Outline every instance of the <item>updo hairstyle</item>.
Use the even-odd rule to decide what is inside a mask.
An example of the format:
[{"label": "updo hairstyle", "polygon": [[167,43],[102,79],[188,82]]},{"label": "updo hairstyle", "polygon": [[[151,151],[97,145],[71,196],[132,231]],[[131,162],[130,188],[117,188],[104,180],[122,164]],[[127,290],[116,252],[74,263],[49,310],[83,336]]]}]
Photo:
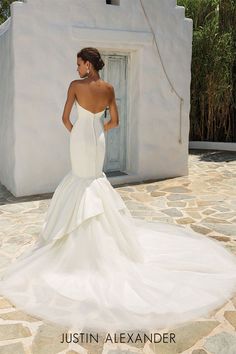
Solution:
[{"label": "updo hairstyle", "polygon": [[98,71],[102,69],[105,64],[99,52],[96,48],[92,47],[85,47],[77,53],[77,58],[81,57],[80,58],[84,61],[88,61],[91,62],[94,68],[94,69]]}]

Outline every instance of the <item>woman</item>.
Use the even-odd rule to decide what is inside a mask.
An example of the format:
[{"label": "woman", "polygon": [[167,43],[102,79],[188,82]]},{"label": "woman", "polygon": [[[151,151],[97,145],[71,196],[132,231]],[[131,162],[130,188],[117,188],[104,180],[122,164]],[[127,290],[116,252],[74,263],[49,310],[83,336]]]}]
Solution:
[{"label": "woman", "polygon": [[[228,251],[216,241],[180,226],[142,220],[133,218],[121,197],[110,184],[103,170],[105,151],[105,132],[118,126],[119,120],[113,87],[99,78],[99,70],[105,65],[97,49],[89,47],[81,50],[77,55],[78,72],[84,80],[74,81],[69,86],[68,95],[63,114],[63,122],[70,133],[70,148],[71,170],[63,179],[55,191],[47,212],[41,234],[35,247],[17,259],[4,274],[0,283],[0,292],[19,308],[33,315],[70,328],[110,331],[122,330],[150,330],[179,325],[202,316],[208,316],[211,311],[224,304],[236,291],[236,257]],[[75,101],[78,111],[78,118],[73,127],[69,119],[72,106]],[[108,105],[112,119],[103,126],[101,118]]]},{"label": "woman", "polygon": [[68,90],[68,94],[63,113],[63,121],[67,129],[70,131],[73,127],[70,121],[70,112],[75,101],[79,101],[82,106],[87,108],[90,112],[103,112],[108,105],[111,119],[108,123],[104,125],[104,131],[106,131],[117,126],[119,122],[117,107],[115,97],[114,89],[112,85],[100,79],[98,71],[103,68],[104,62],[97,51],[91,51],[96,54],[90,57],[91,62],[86,58],[89,58],[88,52],[84,49],[77,54],[77,63],[79,76],[85,80],[75,80],[71,82]]}]

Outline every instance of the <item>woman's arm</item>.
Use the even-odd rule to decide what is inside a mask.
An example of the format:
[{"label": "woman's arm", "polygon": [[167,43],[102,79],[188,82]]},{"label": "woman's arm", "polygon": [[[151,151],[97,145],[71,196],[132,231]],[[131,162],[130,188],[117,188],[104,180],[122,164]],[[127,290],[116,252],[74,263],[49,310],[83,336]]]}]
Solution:
[{"label": "woman's arm", "polygon": [[66,128],[70,131],[72,130],[73,126],[73,125],[70,121],[70,115],[72,107],[74,103],[76,97],[75,95],[74,84],[75,86],[75,81],[72,81],[69,86],[67,94],[67,99],[65,104],[63,113],[62,118],[62,120]]},{"label": "woman's arm", "polygon": [[104,131],[108,131],[110,129],[117,127],[119,124],[119,118],[117,106],[115,96],[114,88],[111,85],[111,99],[109,105],[109,110],[111,118],[108,122],[104,124]]}]

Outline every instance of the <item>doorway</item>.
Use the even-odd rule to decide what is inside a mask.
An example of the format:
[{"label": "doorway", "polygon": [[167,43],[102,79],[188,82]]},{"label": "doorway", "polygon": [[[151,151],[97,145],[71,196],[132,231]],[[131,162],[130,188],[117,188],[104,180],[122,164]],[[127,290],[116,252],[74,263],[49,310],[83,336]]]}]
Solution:
[{"label": "doorway", "polygon": [[[118,109],[119,119],[119,126],[110,130],[105,134],[106,144],[106,151],[104,163],[104,171],[108,173],[110,176],[115,175],[122,175],[126,168],[127,127],[127,71],[128,56],[114,53],[106,54],[101,53],[102,58],[106,64],[100,72],[101,78],[113,85],[115,91],[116,101]],[[103,116],[104,121],[110,120],[109,109],[106,112],[106,117]]]}]

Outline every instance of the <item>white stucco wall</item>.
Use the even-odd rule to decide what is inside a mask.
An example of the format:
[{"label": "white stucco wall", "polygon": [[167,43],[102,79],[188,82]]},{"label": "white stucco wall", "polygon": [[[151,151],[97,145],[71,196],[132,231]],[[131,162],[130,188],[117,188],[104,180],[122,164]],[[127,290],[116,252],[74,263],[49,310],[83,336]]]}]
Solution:
[{"label": "white stucco wall", "polygon": [[10,191],[15,190],[15,180],[14,176],[15,156],[14,112],[14,83],[13,79],[14,73],[12,40],[12,24],[11,17],[0,26],[0,180]]},{"label": "white stucco wall", "polygon": [[[31,0],[25,3],[15,2],[11,4],[11,18],[13,23],[12,42],[14,61],[14,68],[6,69],[7,63],[1,65],[1,77],[6,74],[10,82],[8,92],[5,85],[1,79],[1,90],[5,89],[0,120],[0,129],[6,127],[6,133],[13,141],[1,136],[1,181],[16,196],[28,195],[53,191],[70,168],[69,149],[69,133],[63,124],[61,118],[69,83],[73,80],[79,78],[76,69],[76,54],[83,46],[96,46],[101,52],[118,51],[129,54],[128,129],[127,172],[141,179],[172,177],[187,174],[190,97],[192,25],[192,20],[184,18],[183,8],[175,6],[177,1],[169,0],[142,0],[153,27],[164,65],[171,81],[176,90],[184,99],[182,121],[182,144],[179,143],[179,99],[171,89],[164,72],[154,44],[152,33],[145,17],[139,0],[120,0],[120,6],[106,5],[105,0]],[[6,45],[8,33],[0,36],[1,54]],[[14,71],[14,81],[9,79]]]}]

